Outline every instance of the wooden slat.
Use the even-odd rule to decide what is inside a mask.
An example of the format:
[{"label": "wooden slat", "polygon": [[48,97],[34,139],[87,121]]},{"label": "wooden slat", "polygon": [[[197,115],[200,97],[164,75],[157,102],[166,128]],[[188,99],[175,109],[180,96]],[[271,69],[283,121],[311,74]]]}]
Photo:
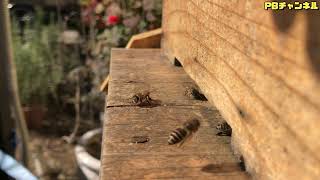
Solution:
[{"label": "wooden slat", "polygon": [[111,56],[113,60],[110,65],[110,74],[112,74],[112,81],[126,82],[130,83],[137,82],[150,82],[154,83],[167,82],[193,82],[190,78],[184,71],[182,68],[178,68],[171,66],[169,62],[163,62],[163,57],[160,49],[145,49],[142,51],[137,51],[134,49],[127,49],[125,52],[121,49],[113,49]]},{"label": "wooden slat", "polygon": [[100,87],[100,91],[103,92],[107,92],[108,88],[108,85],[110,80],[110,76],[108,75],[104,80]]},{"label": "wooden slat", "polygon": [[160,48],[160,44],[162,32],[162,29],[160,28],[153,30],[142,33],[132,36],[130,40],[126,46],[126,48]]},{"label": "wooden slat", "polygon": [[[219,18],[228,18],[228,21],[230,26],[238,25],[240,31],[245,28],[252,29],[249,27],[259,28],[259,33],[264,30],[266,33],[266,35],[274,33],[276,31],[281,32],[285,32],[288,37],[285,37],[295,42],[303,43],[306,39],[308,35],[305,30],[308,23],[311,29],[309,30],[314,30],[319,26],[319,22],[317,22],[317,18],[319,18],[319,13],[316,11],[301,11],[303,12],[286,10],[282,11],[274,12],[264,10],[264,2],[266,2],[262,0],[252,1],[243,0],[233,1],[211,0],[191,0],[199,7],[205,7],[206,12],[214,16],[219,16]],[[314,39],[307,39],[315,42],[320,42],[318,38]],[[216,11],[223,12],[223,15],[220,14]],[[280,41],[275,38],[271,40]],[[308,16],[306,21],[304,19]],[[242,23],[243,21],[243,25],[239,25]]]},{"label": "wooden slat", "polygon": [[[197,0],[178,0],[173,3],[164,0],[164,18],[163,29],[164,33],[163,48],[169,57],[179,59],[186,71],[197,83],[211,102],[216,105],[224,117],[232,126],[236,137],[235,144],[240,150],[248,162],[252,172],[259,178],[266,179],[315,179],[320,176],[320,157],[318,152],[320,148],[320,143],[316,143],[320,134],[318,121],[320,114],[320,88],[318,67],[319,63],[314,64],[315,59],[319,59],[319,53],[313,54],[310,49],[318,47],[317,43],[304,37],[307,26],[303,23],[319,16],[308,12],[308,18],[298,14],[292,26],[288,31],[297,32],[294,36],[279,31],[272,21],[272,12],[263,10],[262,1],[251,1],[243,0],[239,1]],[[243,10],[237,5],[256,8]],[[267,21],[256,21],[263,17],[268,17]],[[313,26],[320,27],[314,22],[309,22]]]},{"label": "wooden slat", "polygon": [[[231,147],[225,145],[226,143],[230,143],[230,138],[216,136],[217,131],[214,129],[218,122],[222,120],[217,111],[213,111],[205,107],[185,107],[181,106],[177,107],[173,106],[166,106],[164,107],[144,108],[124,107],[120,107],[108,109],[108,116],[106,117],[105,130],[110,135],[103,142],[109,153],[130,153],[134,152],[141,153],[150,153],[154,154],[161,153],[165,154],[169,153],[174,154],[187,153],[210,153],[213,155],[221,153],[223,154],[232,155]],[[184,148],[178,148],[175,146],[167,146],[167,140],[170,132],[176,128],[173,127],[179,127],[187,119],[191,119],[194,118],[200,119],[202,125],[195,137],[192,143],[186,144]],[[126,148],[130,142],[132,136],[147,136],[150,138],[150,142],[145,146],[131,146],[130,148]],[[120,123],[120,122],[125,120],[126,124]],[[127,117],[124,120],[123,117]]]},{"label": "wooden slat", "polygon": [[[214,52],[219,57],[223,59],[237,58],[238,59],[252,59],[256,65],[268,70],[278,79],[280,79],[289,86],[314,104],[320,105],[320,95],[316,92],[320,92],[319,75],[319,64],[312,63],[320,58],[320,53],[316,53],[313,58],[309,58],[308,51],[305,45],[291,42],[286,46],[287,42],[271,42],[267,39],[278,39],[278,41],[285,38],[285,35],[274,32],[271,34],[261,33],[260,29],[256,30],[253,26],[249,26],[256,31],[252,34],[249,30],[241,32],[237,29],[240,27],[232,27],[232,23],[227,23],[227,19],[223,18],[219,19],[222,13],[221,11],[219,17],[212,17],[212,13],[208,13],[208,8],[202,7],[204,3],[199,3],[201,8],[196,6],[191,0],[187,0],[190,2],[182,5],[188,7],[169,6],[172,10],[168,17],[172,21],[166,22],[170,28],[170,33],[179,34],[184,34],[202,43],[210,49],[218,45],[220,48],[214,48]],[[286,52],[289,46],[295,47],[290,52]],[[296,59],[305,65],[300,65],[294,62]],[[320,47],[314,45],[312,48],[316,49]],[[275,58],[278,61],[268,61]],[[237,23],[242,23],[240,18]],[[180,16],[184,16],[181,20]]]},{"label": "wooden slat", "polygon": [[[221,158],[223,161],[218,162],[220,156],[209,156],[203,155],[196,156],[194,155],[168,155],[160,157],[156,155],[149,155],[146,157],[137,155],[124,157],[122,156],[113,156],[108,159],[108,164],[121,163],[122,169],[129,170],[133,167],[136,169],[140,169],[140,171],[132,171],[127,174],[128,178],[132,176],[136,178],[146,179],[151,178],[158,179],[162,178],[169,179],[178,178],[185,179],[183,178],[190,179],[201,178],[205,179],[207,178],[214,179],[212,178],[221,179],[233,179],[237,178],[242,179],[247,179],[247,174],[240,169],[238,165],[233,162],[235,160],[226,161],[226,158]],[[104,169],[115,175],[112,177],[119,177],[119,174],[117,174],[110,169]],[[215,161],[218,164],[210,164]],[[197,171],[201,171],[200,176],[198,174],[200,173]],[[144,168],[148,166],[148,169]]]},{"label": "wooden slat", "polygon": [[[111,73],[112,79],[109,84],[102,147],[100,179],[250,179],[248,175],[240,164],[239,154],[234,155],[230,145],[230,137],[216,136],[216,127],[218,123],[224,121],[215,107],[211,106],[207,101],[201,101],[185,95],[186,87],[197,87],[181,67],[175,67],[162,55],[160,50],[143,49],[137,50],[131,50],[113,49],[111,63]],[[193,138],[181,147],[171,146],[167,143],[168,137],[172,130],[181,126],[186,120],[196,118],[200,120],[201,124],[200,128]],[[130,102],[130,98],[136,93],[150,91],[150,97],[160,102],[156,107],[138,107]],[[131,142],[134,136],[147,136],[150,141],[139,144]],[[129,72],[134,72],[135,79],[131,77]]]}]

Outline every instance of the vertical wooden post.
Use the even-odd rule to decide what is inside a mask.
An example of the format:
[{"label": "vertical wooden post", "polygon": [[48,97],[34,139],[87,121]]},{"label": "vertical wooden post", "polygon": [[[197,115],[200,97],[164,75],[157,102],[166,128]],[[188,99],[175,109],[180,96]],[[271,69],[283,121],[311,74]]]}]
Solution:
[{"label": "vertical wooden post", "polygon": [[2,39],[0,42],[0,54],[2,58],[0,60],[1,65],[0,66],[1,70],[0,71],[0,100],[1,98],[0,107],[0,148],[4,150],[6,152],[11,155],[13,155],[14,151],[13,147],[11,146],[9,141],[11,132],[14,128],[14,124],[13,120],[10,115],[9,96],[9,90],[7,87],[8,73],[8,69],[4,66],[6,66],[7,59],[11,58],[11,55],[6,44],[7,40],[7,36],[5,35],[7,31],[4,20],[5,18],[4,10],[5,6],[5,2],[1,0],[0,17],[0,38]]},{"label": "vertical wooden post", "polygon": [[14,62],[13,57],[11,35],[10,23],[9,18],[9,13],[7,8],[8,0],[0,0],[0,53],[1,57],[0,62],[0,71],[1,95],[0,109],[1,115],[1,136],[4,135],[1,140],[5,142],[6,146],[10,145],[8,137],[13,127],[14,122],[12,120],[11,115],[13,115],[13,118],[16,119],[16,124],[20,132],[21,138],[23,145],[23,160],[25,165],[28,166],[28,156],[29,152],[28,143],[28,132],[20,102],[17,83],[16,71]]}]

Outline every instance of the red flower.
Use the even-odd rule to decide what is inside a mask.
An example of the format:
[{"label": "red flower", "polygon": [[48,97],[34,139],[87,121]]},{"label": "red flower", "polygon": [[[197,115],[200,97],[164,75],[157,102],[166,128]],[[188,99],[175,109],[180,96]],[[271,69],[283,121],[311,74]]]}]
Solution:
[{"label": "red flower", "polygon": [[119,17],[118,16],[110,15],[112,16],[108,16],[107,20],[107,24],[112,25],[114,25],[118,23],[119,21]]}]

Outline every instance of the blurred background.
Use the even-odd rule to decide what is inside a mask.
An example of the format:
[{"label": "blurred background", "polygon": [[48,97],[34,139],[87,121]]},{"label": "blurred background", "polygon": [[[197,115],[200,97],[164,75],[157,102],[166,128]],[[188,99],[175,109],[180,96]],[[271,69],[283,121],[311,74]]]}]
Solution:
[{"label": "blurred background", "polygon": [[[16,64],[17,76],[20,97],[30,136],[30,169],[34,174],[42,179],[79,179],[94,178],[98,171],[93,168],[97,166],[100,155],[101,132],[100,128],[102,124],[105,99],[105,94],[99,90],[101,84],[108,74],[110,51],[111,47],[124,47],[132,35],[157,28],[161,26],[161,0],[10,0],[7,8],[10,12],[14,59]],[[89,170],[81,167],[81,159],[88,158],[91,163]],[[19,137],[16,141],[19,150]]]}]

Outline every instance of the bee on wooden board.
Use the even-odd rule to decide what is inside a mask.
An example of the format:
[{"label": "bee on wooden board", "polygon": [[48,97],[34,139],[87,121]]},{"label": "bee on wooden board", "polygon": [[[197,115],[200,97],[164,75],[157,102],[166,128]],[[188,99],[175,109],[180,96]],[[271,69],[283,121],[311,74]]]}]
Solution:
[{"label": "bee on wooden board", "polygon": [[132,99],[132,103],[137,104],[140,106],[143,106],[150,105],[152,100],[150,97],[150,93],[149,92],[145,92],[143,93],[139,93],[133,96]]},{"label": "bee on wooden board", "polygon": [[221,122],[223,123],[219,123],[216,127],[216,128],[219,132],[215,135],[220,136],[231,136],[232,134],[232,129],[228,123],[226,122]]},{"label": "bee on wooden board", "polygon": [[144,91],[146,92],[140,93],[135,94],[132,98],[129,99],[131,99],[131,103],[132,103],[137,106],[142,107],[150,108],[155,107],[161,105],[161,101],[160,100],[152,99],[150,96],[150,92]]},{"label": "bee on wooden board", "polygon": [[179,146],[182,146],[186,140],[190,138],[194,133],[196,133],[200,126],[200,124],[199,120],[195,119],[190,119],[192,120],[189,120],[184,123],[182,128],[177,128],[176,130],[172,131],[170,135],[169,134],[168,144],[170,145],[179,144]]},{"label": "bee on wooden board", "polygon": [[132,102],[135,103],[139,103],[145,101],[150,101],[151,99],[149,95],[151,93],[147,92],[144,92],[146,93],[139,93],[133,96],[132,98]]}]

